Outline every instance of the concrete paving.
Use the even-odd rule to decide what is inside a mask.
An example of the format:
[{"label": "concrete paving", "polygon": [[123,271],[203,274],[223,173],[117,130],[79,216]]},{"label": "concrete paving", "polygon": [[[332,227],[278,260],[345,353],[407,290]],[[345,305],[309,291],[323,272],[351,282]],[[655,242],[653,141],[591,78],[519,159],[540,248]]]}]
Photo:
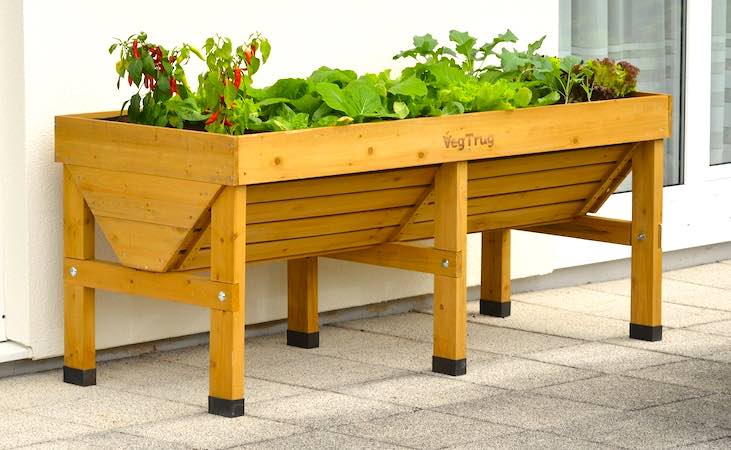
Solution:
[{"label": "concrete paving", "polygon": [[511,317],[504,319],[480,316],[476,302],[468,305],[468,375],[456,378],[430,373],[432,317],[428,309],[385,317],[339,323],[321,328],[321,348],[308,350],[286,347],[281,334],[246,340],[246,417],[227,419],[206,414],[208,348],[203,346],[102,363],[98,367],[98,386],[82,388],[62,383],[60,370],[0,379],[0,448],[61,449],[133,448],[138,449],[216,448],[314,449],[485,448],[556,448],[577,449],[646,448],[731,449],[731,260],[663,274],[664,341],[652,343],[627,338],[629,307],[629,280],[624,280],[514,295]]}]

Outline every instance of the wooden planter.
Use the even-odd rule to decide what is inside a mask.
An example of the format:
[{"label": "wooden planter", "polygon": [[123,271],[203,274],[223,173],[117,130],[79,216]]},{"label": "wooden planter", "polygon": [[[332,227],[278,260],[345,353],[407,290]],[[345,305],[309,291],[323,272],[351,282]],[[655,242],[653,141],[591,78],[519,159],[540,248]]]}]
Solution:
[{"label": "wooden planter", "polygon": [[[665,95],[639,94],[629,99],[273,133],[229,136],[100,120],[116,113],[85,114],[56,117],[56,160],[64,164],[64,302],[65,336],[64,381],[81,385],[95,384],[94,289],[117,291],[203,306],[211,309],[209,412],[226,416],[243,415],[245,263],[287,259],[289,284],[288,344],[308,348],[319,346],[317,310],[317,256],[433,273],[435,278],[433,371],[459,376],[466,372],[466,306],[465,251],[467,233],[483,232],[481,314],[505,317],[510,313],[509,236],[510,228],[632,245],[632,292],[630,338],[660,340],[661,202],[663,172],[663,139],[670,135],[670,97]],[[596,211],[631,170],[634,174],[632,222],[586,215]],[[104,262],[94,259],[94,222],[100,226],[121,263]],[[408,241],[434,238],[433,246],[408,245]],[[195,272],[210,268],[210,276]]]}]

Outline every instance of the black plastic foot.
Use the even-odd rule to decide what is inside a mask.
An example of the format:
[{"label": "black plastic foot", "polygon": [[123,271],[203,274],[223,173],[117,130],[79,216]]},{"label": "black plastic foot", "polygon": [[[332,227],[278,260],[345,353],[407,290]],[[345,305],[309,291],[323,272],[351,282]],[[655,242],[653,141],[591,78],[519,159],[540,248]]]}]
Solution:
[{"label": "black plastic foot", "polygon": [[466,374],[466,359],[455,360],[434,356],[433,355],[432,366],[432,371],[438,373],[454,376],[458,376]]},{"label": "black plastic foot", "polygon": [[480,300],[480,314],[485,315],[504,318],[510,316],[511,308],[511,302],[500,302],[488,300]]},{"label": "black plastic foot", "polygon": [[287,345],[302,348],[308,349],[315,348],[319,347],[319,332],[309,333],[301,332],[297,331],[287,330]]},{"label": "black plastic foot", "polygon": [[647,341],[661,341],[662,337],[662,326],[649,326],[630,323],[629,338]]},{"label": "black plastic foot", "polygon": [[244,399],[234,400],[225,399],[209,396],[208,399],[208,413],[230,418],[239,417],[244,416]]},{"label": "black plastic foot", "polygon": [[85,387],[96,385],[96,368],[84,370],[63,366],[63,382]]}]

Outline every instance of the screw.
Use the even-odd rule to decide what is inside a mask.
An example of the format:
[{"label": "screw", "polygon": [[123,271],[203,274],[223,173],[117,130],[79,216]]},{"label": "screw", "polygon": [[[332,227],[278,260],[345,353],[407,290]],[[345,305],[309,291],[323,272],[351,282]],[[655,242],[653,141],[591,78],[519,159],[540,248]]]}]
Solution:
[{"label": "screw", "polygon": [[224,302],[226,298],[226,293],[220,290],[217,296],[217,297],[220,302]]},{"label": "screw", "polygon": [[441,264],[442,267],[444,268],[448,268],[449,266],[449,260],[447,259],[442,259]]},{"label": "screw", "polygon": [[69,272],[70,276],[75,278],[77,276],[78,272],[77,268],[75,266],[71,266],[73,267],[70,267]]},{"label": "screw", "polygon": [[646,236],[644,232],[640,232],[637,237],[638,240],[640,241],[644,241],[646,238]]}]

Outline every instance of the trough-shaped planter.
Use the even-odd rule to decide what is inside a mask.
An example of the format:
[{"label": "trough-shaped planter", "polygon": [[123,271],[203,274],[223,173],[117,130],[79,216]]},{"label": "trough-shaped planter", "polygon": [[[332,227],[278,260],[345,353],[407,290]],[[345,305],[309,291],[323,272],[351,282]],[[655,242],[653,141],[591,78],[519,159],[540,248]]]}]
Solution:
[{"label": "trough-shaped planter", "polygon": [[[482,313],[505,317],[510,310],[509,229],[520,229],[632,245],[632,307],[630,336],[654,341],[660,338],[660,234],[663,140],[670,135],[670,97],[658,94],[639,94],[627,99],[292,131],[233,136],[132,124],[108,119],[116,113],[82,114],[56,117],[56,160],[64,164],[65,220],[65,380],[86,385],[95,383],[94,324],[94,289],[106,289],[173,300],[211,308],[211,380],[209,411],[229,416],[243,414],[243,335],[245,262],[288,259],[289,283],[288,344],[311,348],[319,344],[317,316],[317,255],[432,273],[435,277],[433,370],[458,376],[466,371],[465,234],[483,232]],[[633,217],[631,222],[592,216],[632,169],[633,173]],[[94,261],[93,222],[99,223],[121,264]],[[433,247],[410,245],[408,241],[435,238]],[[210,278],[195,271],[209,268]]]}]

